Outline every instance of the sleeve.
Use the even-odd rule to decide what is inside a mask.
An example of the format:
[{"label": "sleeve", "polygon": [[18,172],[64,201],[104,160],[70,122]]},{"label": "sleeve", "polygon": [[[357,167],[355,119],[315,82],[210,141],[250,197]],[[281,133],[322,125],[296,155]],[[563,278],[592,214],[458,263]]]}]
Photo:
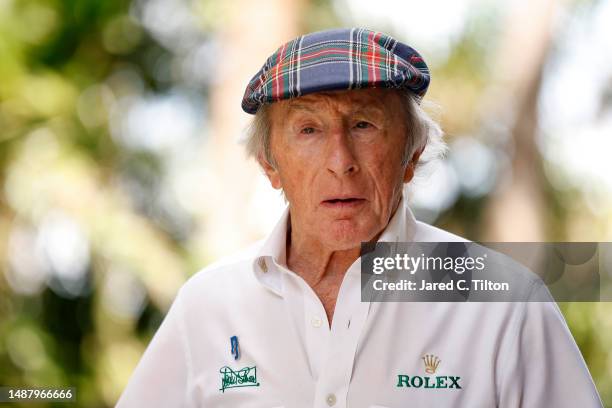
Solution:
[{"label": "sleeve", "polygon": [[502,372],[498,407],[507,408],[556,407],[555,408],[571,407],[592,408],[603,406],[587,367],[566,323],[558,307],[544,286],[538,289],[538,298],[545,296],[551,301],[545,302],[528,302],[521,305],[523,309],[522,316],[518,321],[514,339],[505,358],[505,368]]},{"label": "sleeve", "polygon": [[131,377],[116,406],[120,408],[137,407],[194,407],[190,399],[191,362],[185,336],[181,292],[179,292],[168,313],[144,353]]}]

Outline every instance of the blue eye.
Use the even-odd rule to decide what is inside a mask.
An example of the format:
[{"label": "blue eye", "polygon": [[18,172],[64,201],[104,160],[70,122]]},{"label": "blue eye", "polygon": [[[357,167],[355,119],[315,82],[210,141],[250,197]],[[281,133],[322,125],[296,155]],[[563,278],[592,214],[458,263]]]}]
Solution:
[{"label": "blue eye", "polygon": [[301,130],[301,133],[306,134],[313,134],[315,131],[316,130],[312,127],[306,127]]},{"label": "blue eye", "polygon": [[359,121],[355,126],[356,128],[361,129],[366,129],[372,126],[370,123],[363,121]]}]

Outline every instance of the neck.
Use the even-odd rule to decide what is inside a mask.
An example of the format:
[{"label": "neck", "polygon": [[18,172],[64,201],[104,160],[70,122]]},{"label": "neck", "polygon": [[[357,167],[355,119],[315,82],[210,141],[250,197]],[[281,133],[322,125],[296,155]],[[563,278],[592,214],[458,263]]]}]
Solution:
[{"label": "neck", "polygon": [[343,250],[333,250],[323,247],[316,240],[306,239],[300,239],[301,237],[292,230],[288,235],[287,250],[287,267],[305,279],[310,286],[317,286],[324,278],[342,278],[348,269],[358,258],[360,254],[360,247],[356,247]]},{"label": "neck", "polygon": [[[312,288],[325,279],[332,279],[336,278],[341,282],[343,277],[348,269],[360,256],[360,245],[347,249],[337,250],[328,248],[322,245],[320,240],[303,234],[295,227],[290,217],[286,243],[287,253],[287,266],[293,271],[304,279]],[[386,227],[385,225],[369,242],[376,242]],[[399,201],[394,206],[394,208],[388,221],[390,220],[397,210]]]}]

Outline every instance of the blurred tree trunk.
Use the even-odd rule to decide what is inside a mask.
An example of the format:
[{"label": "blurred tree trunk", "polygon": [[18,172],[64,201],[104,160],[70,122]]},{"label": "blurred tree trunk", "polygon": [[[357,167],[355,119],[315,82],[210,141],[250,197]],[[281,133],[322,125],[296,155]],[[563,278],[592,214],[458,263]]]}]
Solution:
[{"label": "blurred tree trunk", "polygon": [[552,32],[557,3],[556,0],[537,0],[530,2],[514,2],[513,7],[505,22],[505,28],[495,65],[497,78],[492,82],[501,84],[501,89],[493,90],[489,96],[494,102],[488,115],[501,121],[510,114],[510,146],[513,154],[510,171],[501,175],[498,189],[491,197],[485,209],[483,237],[485,241],[542,241],[545,237],[545,206],[543,194],[544,177],[541,158],[535,140],[538,128],[537,105],[542,79],[542,72],[553,37]]},{"label": "blurred tree trunk", "polygon": [[209,256],[216,257],[230,253],[262,234],[256,228],[248,209],[258,180],[259,168],[253,160],[247,160],[244,147],[238,144],[250,117],[241,110],[240,105],[246,85],[263,64],[268,56],[282,44],[298,35],[300,16],[304,1],[265,0],[265,7],[259,2],[247,0],[232,1],[232,11],[228,23],[219,34],[223,49],[216,74],[220,80],[215,82],[210,99],[211,113],[211,135],[206,151],[212,185],[206,187],[206,191],[210,193],[207,211],[208,217],[204,222],[203,245]]}]

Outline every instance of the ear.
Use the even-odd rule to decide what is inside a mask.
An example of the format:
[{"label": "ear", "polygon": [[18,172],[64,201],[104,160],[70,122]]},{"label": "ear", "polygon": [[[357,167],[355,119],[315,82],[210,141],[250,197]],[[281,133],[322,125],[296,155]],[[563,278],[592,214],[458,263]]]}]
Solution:
[{"label": "ear", "polygon": [[419,149],[416,150],[413,155],[406,167],[403,179],[404,183],[408,183],[413,179],[416,166],[419,160],[419,159],[425,148],[425,146],[424,146]]},{"label": "ear", "polygon": [[272,165],[262,156],[258,157],[258,161],[265,173],[270,182],[272,187],[277,190],[282,188],[280,176],[277,168]]}]

